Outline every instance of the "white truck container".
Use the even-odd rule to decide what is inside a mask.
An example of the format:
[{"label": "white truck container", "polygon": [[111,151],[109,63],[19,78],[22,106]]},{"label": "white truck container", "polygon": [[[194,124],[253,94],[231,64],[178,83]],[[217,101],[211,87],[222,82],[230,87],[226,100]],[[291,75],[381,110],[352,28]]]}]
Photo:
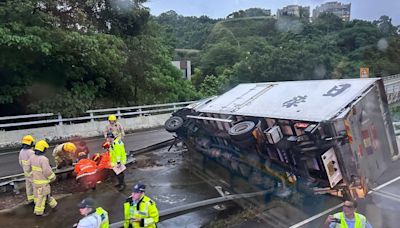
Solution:
[{"label": "white truck container", "polygon": [[[375,78],[364,79],[320,80],[241,84],[220,96],[204,100],[174,113],[165,125],[167,131],[175,132],[188,146],[218,162],[228,170],[250,179],[254,173],[263,173],[264,178],[270,178],[271,172],[264,171],[272,169],[287,176],[304,183],[317,193],[328,193],[355,198],[364,197],[370,188],[374,187],[377,179],[387,168],[394,158],[398,156],[398,149],[388,107],[387,100],[382,80]],[[264,182],[262,179],[255,183],[262,186]],[[279,180],[283,179],[281,174]]]}]

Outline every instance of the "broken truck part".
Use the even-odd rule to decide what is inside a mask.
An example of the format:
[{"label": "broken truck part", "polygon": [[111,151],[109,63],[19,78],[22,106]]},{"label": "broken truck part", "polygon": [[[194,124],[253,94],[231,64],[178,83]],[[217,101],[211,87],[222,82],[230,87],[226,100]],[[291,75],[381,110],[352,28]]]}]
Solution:
[{"label": "broken truck part", "polygon": [[364,79],[322,80],[240,84],[224,94],[197,102],[173,113],[171,118],[165,122],[166,131],[174,132],[190,149],[207,157],[203,162],[211,159],[233,174],[242,176],[261,188],[267,188],[271,185],[284,186],[289,182],[305,185],[316,194],[330,194],[355,198],[364,198],[369,188],[376,186],[376,180],[399,155],[383,83],[379,78]]}]

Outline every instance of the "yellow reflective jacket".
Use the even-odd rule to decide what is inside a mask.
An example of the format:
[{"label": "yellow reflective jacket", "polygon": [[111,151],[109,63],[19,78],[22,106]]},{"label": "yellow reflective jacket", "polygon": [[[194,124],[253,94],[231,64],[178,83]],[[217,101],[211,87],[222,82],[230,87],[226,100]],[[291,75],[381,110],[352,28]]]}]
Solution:
[{"label": "yellow reflective jacket", "polygon": [[100,224],[100,228],[109,228],[109,221],[108,212],[103,209],[104,208],[99,207],[97,209],[96,207],[96,212],[95,212],[99,217],[101,222]]},{"label": "yellow reflective jacket", "polygon": [[127,160],[124,144],[120,138],[116,138],[110,146],[109,152],[110,154],[110,158],[111,166],[114,167],[116,166],[118,162],[125,165]]},{"label": "yellow reflective jacket", "polygon": [[35,154],[30,157],[28,161],[29,167],[28,172],[32,172],[32,183],[35,185],[44,185],[48,184],[56,179],[56,177],[49,163],[49,162],[48,158],[43,155],[39,155]]},{"label": "yellow reflective jacket", "polygon": [[[156,224],[159,220],[159,216],[157,206],[156,208],[156,203],[146,196],[143,196],[135,205],[131,197],[127,199],[124,205],[124,228],[132,227],[133,228],[138,228],[142,227],[149,228],[155,228]],[[141,219],[141,222],[134,222],[130,219]]]},{"label": "yellow reflective jacket", "polygon": [[[365,228],[366,226],[367,221],[365,216],[361,214],[357,213],[353,213],[355,214],[355,219],[354,228]],[[334,214],[334,218],[340,219],[340,224],[336,224],[335,228],[348,228],[343,211],[338,213]]]}]

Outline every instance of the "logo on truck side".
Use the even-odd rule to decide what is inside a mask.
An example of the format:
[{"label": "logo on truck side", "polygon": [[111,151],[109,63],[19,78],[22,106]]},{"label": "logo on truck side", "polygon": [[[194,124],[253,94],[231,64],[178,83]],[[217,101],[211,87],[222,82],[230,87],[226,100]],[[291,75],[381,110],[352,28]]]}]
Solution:
[{"label": "logo on truck side", "polygon": [[307,95],[303,96],[299,96],[295,97],[292,99],[283,103],[282,106],[288,108],[293,107],[291,106],[297,107],[299,103],[306,102]]},{"label": "logo on truck side", "polygon": [[342,84],[338,86],[335,86],[326,93],[322,95],[324,96],[329,96],[334,97],[342,93],[347,89],[351,87],[351,84]]}]

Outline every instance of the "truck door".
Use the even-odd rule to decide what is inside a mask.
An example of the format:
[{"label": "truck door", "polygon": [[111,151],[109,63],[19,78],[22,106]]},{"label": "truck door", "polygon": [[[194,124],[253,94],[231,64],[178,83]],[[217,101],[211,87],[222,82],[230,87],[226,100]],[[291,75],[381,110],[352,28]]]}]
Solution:
[{"label": "truck door", "polygon": [[380,102],[376,86],[367,91],[353,106],[345,122],[349,125],[352,135],[352,149],[355,153],[356,161],[362,176],[366,179],[368,187],[370,188],[375,186],[378,179],[388,167],[391,162],[391,154],[392,146],[390,137],[395,135],[390,135],[385,127],[384,116],[380,107]]}]

